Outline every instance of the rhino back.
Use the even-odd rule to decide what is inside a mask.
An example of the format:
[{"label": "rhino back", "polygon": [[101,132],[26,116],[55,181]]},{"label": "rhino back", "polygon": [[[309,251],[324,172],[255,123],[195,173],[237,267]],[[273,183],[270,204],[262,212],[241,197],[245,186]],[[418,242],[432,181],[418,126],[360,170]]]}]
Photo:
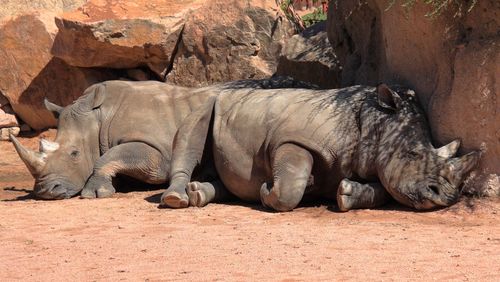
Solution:
[{"label": "rhino back", "polygon": [[107,97],[101,108],[101,125],[100,140],[103,151],[120,144],[130,142],[142,142],[152,146],[167,156],[171,154],[171,147],[175,133],[184,118],[190,113],[205,102],[211,94],[206,91],[200,91],[153,81],[137,82],[113,81],[106,84]]},{"label": "rhino back", "polygon": [[231,192],[246,200],[255,201],[259,200],[259,189],[263,182],[272,180],[271,163],[275,151],[282,143],[294,143],[306,148],[313,154],[314,160],[313,174],[316,186],[322,188],[326,183],[339,182],[341,178],[348,176],[352,173],[352,156],[359,138],[359,130],[357,118],[362,103],[367,94],[374,89],[367,87],[352,87],[336,90],[281,89],[267,90],[250,90],[246,89],[225,91],[217,98],[213,131],[215,164],[222,180]]}]

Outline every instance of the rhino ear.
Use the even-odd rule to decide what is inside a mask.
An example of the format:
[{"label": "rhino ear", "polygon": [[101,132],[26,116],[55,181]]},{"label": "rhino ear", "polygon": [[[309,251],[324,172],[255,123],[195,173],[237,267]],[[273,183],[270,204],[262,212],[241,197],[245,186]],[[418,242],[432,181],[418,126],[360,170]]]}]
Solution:
[{"label": "rhino ear", "polygon": [[63,109],[63,107],[62,107],[50,102],[47,98],[44,98],[44,104],[47,110],[51,111],[55,117],[56,118],[58,118],[61,113]]},{"label": "rhino ear", "polygon": [[95,109],[101,106],[105,99],[106,95],[106,85],[107,84],[103,83],[99,85],[98,85],[94,91],[94,97],[93,102],[92,109]]},{"label": "rhino ear", "polygon": [[394,110],[394,111],[398,110],[401,106],[402,100],[398,93],[389,88],[386,84],[379,84],[377,87],[378,102],[381,107],[388,109]]},{"label": "rhino ear", "polygon": [[81,112],[90,112],[95,109],[101,106],[105,99],[106,87],[105,83],[99,83],[91,86],[86,89],[83,94],[81,98],[79,98],[79,102],[75,103],[77,107],[81,108]]}]

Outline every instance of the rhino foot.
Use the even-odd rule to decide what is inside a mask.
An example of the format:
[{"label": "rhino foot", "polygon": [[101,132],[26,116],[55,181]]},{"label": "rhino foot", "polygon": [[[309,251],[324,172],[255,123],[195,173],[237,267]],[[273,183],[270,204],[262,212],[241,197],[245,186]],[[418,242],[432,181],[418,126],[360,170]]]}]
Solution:
[{"label": "rhino foot", "polygon": [[170,191],[172,192],[164,193],[161,198],[161,203],[171,208],[187,208],[189,204],[189,199],[187,195],[185,194],[181,194],[175,191]]},{"label": "rhino foot", "polygon": [[116,191],[112,184],[107,182],[99,184],[95,184],[92,180],[91,178],[88,183],[85,186],[81,193],[81,198],[87,198],[85,199],[96,198],[104,198],[111,197]]},{"label": "rhino foot", "polygon": [[200,207],[202,207],[208,204],[209,202],[205,193],[204,188],[203,190],[204,183],[196,182],[190,182],[188,185],[187,192],[189,196],[189,202],[191,206]]},{"label": "rhino foot", "polygon": [[337,203],[340,211],[346,212],[353,208],[353,206],[356,200],[352,195],[353,191],[353,184],[350,180],[343,179],[339,185],[337,192]]},{"label": "rhino foot", "polygon": [[340,211],[347,211],[353,209],[363,209],[379,207],[390,201],[391,197],[385,189],[380,183],[369,183],[363,184],[345,179],[344,178],[339,185],[337,192],[337,201]]}]

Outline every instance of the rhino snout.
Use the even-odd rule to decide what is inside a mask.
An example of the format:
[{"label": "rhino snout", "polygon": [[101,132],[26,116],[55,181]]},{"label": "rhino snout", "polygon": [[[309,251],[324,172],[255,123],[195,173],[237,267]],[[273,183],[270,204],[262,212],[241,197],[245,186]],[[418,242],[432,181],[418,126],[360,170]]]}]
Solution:
[{"label": "rhino snout", "polygon": [[38,182],[35,185],[34,191],[36,196],[45,199],[66,199],[78,193],[80,191],[75,186],[65,181],[59,180],[55,180],[51,181]]},{"label": "rhino snout", "polygon": [[416,204],[415,203],[415,208],[420,210],[424,210],[436,208],[441,207],[446,207],[451,205],[457,202],[459,197],[459,190],[450,187],[440,186],[431,184],[429,185],[423,185],[420,190],[421,197],[421,202]]}]

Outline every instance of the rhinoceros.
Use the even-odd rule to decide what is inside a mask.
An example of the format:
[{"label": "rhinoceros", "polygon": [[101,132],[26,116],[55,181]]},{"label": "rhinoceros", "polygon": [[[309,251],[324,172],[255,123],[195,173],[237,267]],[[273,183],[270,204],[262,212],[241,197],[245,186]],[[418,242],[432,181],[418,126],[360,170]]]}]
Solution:
[{"label": "rhinoceros", "polygon": [[54,142],[41,139],[39,152],[32,151],[22,146],[14,136],[10,137],[19,155],[35,178],[34,193],[43,199],[60,199],[72,197],[80,191],[83,198],[108,197],[115,192],[111,179],[118,174],[126,175],[150,184],[164,184],[168,179],[172,142],[178,127],[183,119],[199,106],[205,103],[215,92],[175,86],[153,81],[138,82],[122,81],[108,81],[90,86],[78,100],[64,108],[46,101],[45,106],[58,117],[58,132]]},{"label": "rhinoceros", "polygon": [[[467,174],[474,168],[480,157],[480,151],[473,151],[461,157],[454,157],[460,145],[460,141],[456,140],[440,148],[433,147],[425,115],[419,106],[415,92],[405,87],[381,84],[376,87],[358,85],[342,89],[322,90],[294,89],[223,89],[220,94],[184,120],[175,140],[170,173],[171,177],[170,187],[162,194],[162,203],[170,207],[203,206],[210,202],[222,201],[232,194],[245,201],[260,202],[265,206],[278,211],[289,211],[295,208],[305,195],[311,195],[336,198],[340,210],[345,211],[356,208],[373,208],[385,204],[391,197],[404,205],[420,210],[448,206],[456,202],[460,193],[460,186]],[[193,170],[208,150],[212,156],[220,180],[209,182],[199,182],[190,180]]]},{"label": "rhinoceros", "polygon": [[[32,151],[22,146],[13,135],[11,139],[18,153],[35,179],[34,191],[37,196],[47,199],[60,199],[72,197],[80,192],[83,198],[110,197],[115,191],[111,180],[118,174],[125,175],[150,184],[165,184],[169,178],[172,145],[178,126],[191,112],[217,95],[221,87],[243,88],[249,85],[259,88],[300,87],[315,87],[287,77],[276,77],[271,79],[238,81],[201,88],[186,88],[153,81],[138,82],[124,81],[109,81],[96,84],[88,88],[80,98],[71,105],[64,108],[45,100],[45,105],[58,119],[58,130],[55,142],[41,139],[39,152]],[[199,180],[212,178],[209,168],[206,175],[200,169]]]}]

